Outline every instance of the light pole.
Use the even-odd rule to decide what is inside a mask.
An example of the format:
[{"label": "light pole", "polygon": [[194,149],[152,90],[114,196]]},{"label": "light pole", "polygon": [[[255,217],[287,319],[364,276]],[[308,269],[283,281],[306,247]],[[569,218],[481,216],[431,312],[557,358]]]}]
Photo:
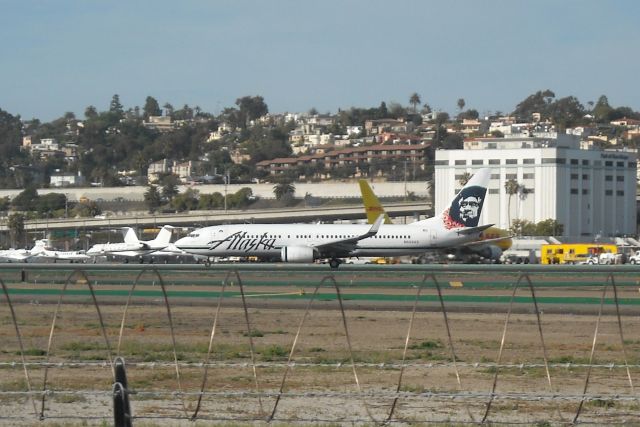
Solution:
[{"label": "light pole", "polygon": [[227,170],[226,169],[225,174],[223,177],[224,181],[224,208],[226,214],[227,212],[227,187],[229,183],[230,178],[229,175],[229,171]]}]

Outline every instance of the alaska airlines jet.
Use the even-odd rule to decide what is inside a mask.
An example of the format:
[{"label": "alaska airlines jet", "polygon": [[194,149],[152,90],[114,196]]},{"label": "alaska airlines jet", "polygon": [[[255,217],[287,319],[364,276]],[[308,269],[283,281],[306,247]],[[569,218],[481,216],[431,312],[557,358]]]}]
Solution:
[{"label": "alaska airlines jet", "polygon": [[126,226],[123,230],[124,234],[124,243],[115,243],[97,244],[91,247],[85,254],[92,256],[107,255],[115,255],[127,257],[140,257],[147,254],[164,249],[169,246],[172,235],[172,226],[166,225],[162,227],[155,239],[147,241],[140,241],[132,228]]},{"label": "alaska airlines jet", "polygon": [[175,242],[175,246],[187,252],[207,256],[252,256],[278,258],[284,262],[310,263],[317,259],[328,259],[331,268],[337,268],[340,263],[339,258],[365,256],[396,256],[418,254],[428,249],[446,248],[479,239],[481,233],[492,225],[478,226],[479,220],[489,181],[489,168],[483,168],[478,171],[452,201],[449,207],[438,216],[406,225],[382,224],[384,216],[380,215],[373,225],[363,224],[244,224],[211,226],[196,230]]},{"label": "alaska airlines jet", "polygon": [[[473,257],[481,257],[494,262],[498,262],[503,252],[512,246],[512,241],[509,231],[495,227],[490,227],[481,233],[479,240],[465,243],[454,247],[445,249],[444,252],[449,256],[457,258],[470,259]],[[360,179],[359,184],[367,217],[368,223],[372,224],[379,214],[385,214],[385,223],[391,223],[387,214],[384,208],[365,179]]]}]

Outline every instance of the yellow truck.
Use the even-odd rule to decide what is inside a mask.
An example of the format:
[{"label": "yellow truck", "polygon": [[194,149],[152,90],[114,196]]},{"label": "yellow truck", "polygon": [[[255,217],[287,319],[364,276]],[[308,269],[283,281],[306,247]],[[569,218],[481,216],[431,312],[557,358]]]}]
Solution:
[{"label": "yellow truck", "polygon": [[583,243],[573,243],[569,244],[545,244],[541,246],[541,264],[594,264],[613,263],[618,250],[617,246],[613,244]]}]

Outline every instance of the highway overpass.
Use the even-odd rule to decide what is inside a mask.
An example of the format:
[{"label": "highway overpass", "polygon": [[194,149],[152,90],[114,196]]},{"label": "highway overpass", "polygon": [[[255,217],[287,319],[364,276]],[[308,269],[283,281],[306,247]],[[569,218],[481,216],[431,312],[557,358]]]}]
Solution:
[{"label": "highway overpass", "polygon": [[[127,226],[147,228],[152,227],[159,227],[166,224],[175,226],[188,227],[202,226],[229,223],[284,223],[347,220],[366,219],[364,207],[360,204],[355,206],[269,209],[258,210],[196,211],[185,213],[156,215],[116,216],[101,218],[45,219],[25,221],[25,227],[27,231],[43,230],[47,231],[69,229],[82,229],[89,230],[107,228],[117,228]],[[424,218],[426,212],[431,210],[431,206],[422,201],[385,204],[385,209],[391,217],[411,217],[419,215]],[[9,231],[6,222],[0,224],[0,232]]]}]

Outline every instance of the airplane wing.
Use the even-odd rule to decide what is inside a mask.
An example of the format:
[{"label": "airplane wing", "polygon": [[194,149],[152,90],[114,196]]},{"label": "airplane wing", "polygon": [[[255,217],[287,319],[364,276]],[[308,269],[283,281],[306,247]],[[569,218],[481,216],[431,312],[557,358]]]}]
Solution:
[{"label": "airplane wing", "polygon": [[496,238],[480,240],[465,243],[460,245],[461,246],[468,246],[466,247],[478,246],[486,244],[496,243],[506,241],[512,239],[513,236],[504,236]]},{"label": "airplane wing", "polygon": [[357,236],[345,239],[336,240],[312,246],[322,254],[347,254],[354,250],[358,242],[369,237],[376,235],[380,227],[386,218],[381,214],[375,222],[367,232]]}]

